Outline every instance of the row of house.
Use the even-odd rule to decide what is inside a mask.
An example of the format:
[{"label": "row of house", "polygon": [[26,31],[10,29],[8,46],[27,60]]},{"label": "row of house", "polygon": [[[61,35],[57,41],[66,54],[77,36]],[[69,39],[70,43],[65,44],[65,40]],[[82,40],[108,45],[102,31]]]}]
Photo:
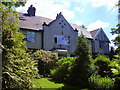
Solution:
[{"label": "row of house", "polygon": [[39,16],[35,16],[35,14],[36,8],[31,5],[28,10],[28,12],[27,14],[18,12],[19,16],[19,24],[20,32],[27,36],[26,37],[25,39],[27,43],[26,43],[28,48],[31,49],[35,50],[39,49],[43,49],[48,51],[52,51],[66,53],[68,57],[69,56],[72,55],[76,47],[76,45],[77,37],[81,35],[81,31],[83,33],[88,40],[90,42],[88,42],[90,46],[91,51],[93,54],[98,53],[109,54],[109,44],[110,42],[107,36],[104,32],[102,28],[97,29],[92,31],[88,31],[87,29],[83,28],[78,25],[71,23],[68,22],[62,14],[61,11],[58,15],[57,13],[56,19],[53,20],[48,18]]}]

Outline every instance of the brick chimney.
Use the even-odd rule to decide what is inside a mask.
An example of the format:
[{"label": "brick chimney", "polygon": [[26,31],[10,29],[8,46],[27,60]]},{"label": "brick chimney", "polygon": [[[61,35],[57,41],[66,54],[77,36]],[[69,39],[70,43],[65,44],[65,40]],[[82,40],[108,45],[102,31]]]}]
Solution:
[{"label": "brick chimney", "polygon": [[36,9],[35,6],[34,8],[32,4],[28,9],[27,11],[29,16],[35,16]]}]

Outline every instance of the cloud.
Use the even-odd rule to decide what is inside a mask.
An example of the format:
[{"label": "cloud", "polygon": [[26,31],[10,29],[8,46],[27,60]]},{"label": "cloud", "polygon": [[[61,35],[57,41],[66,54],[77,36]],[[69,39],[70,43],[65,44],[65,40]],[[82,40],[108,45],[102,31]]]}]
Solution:
[{"label": "cloud", "polygon": [[109,23],[100,21],[101,20],[97,20],[97,21],[88,25],[87,27],[89,31],[94,30],[100,28],[105,28],[109,26]]},{"label": "cloud", "polygon": [[65,18],[69,20],[74,18],[75,16],[75,12],[70,10],[69,7],[71,6],[71,2],[70,4],[69,0],[64,1],[66,0],[57,1],[59,0],[31,0],[27,1],[26,5],[23,7],[18,7],[16,10],[19,12],[27,13],[28,8],[32,3],[33,5],[36,9],[36,15],[38,16],[42,16],[47,17],[53,19],[56,17],[57,13],[62,12],[65,17]]},{"label": "cloud", "polygon": [[118,0],[86,0],[84,1],[91,2],[92,3],[92,7],[96,7],[107,6],[108,9],[110,9],[114,7],[115,7],[116,3],[117,5]]},{"label": "cloud", "polygon": [[75,11],[84,12],[84,8],[79,7],[75,7]]},{"label": "cloud", "polygon": [[75,21],[74,23],[78,25],[82,25],[82,22],[79,20]]}]

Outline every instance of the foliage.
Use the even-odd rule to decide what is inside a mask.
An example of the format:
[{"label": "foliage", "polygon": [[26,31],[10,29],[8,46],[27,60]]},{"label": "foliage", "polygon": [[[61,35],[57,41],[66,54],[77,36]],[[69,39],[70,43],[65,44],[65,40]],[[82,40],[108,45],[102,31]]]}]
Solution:
[{"label": "foliage", "polygon": [[70,57],[66,58],[63,58],[57,61],[56,64],[57,62],[58,67],[52,70],[51,71],[51,76],[53,79],[54,80],[58,82],[66,82],[68,80],[69,74],[70,74],[72,69],[74,65],[75,59],[74,57]]},{"label": "foliage", "polygon": [[114,57],[109,66],[111,67],[112,75],[112,77],[116,78],[115,79],[115,83],[114,87],[116,90],[120,88],[120,56],[118,55],[114,55]]},{"label": "foliage", "polygon": [[81,25],[81,27],[87,29],[85,25]]},{"label": "foliage", "polygon": [[[111,79],[109,78],[114,79],[114,89],[118,89],[120,85],[120,77],[119,79],[120,75],[120,62],[119,55],[113,55],[115,56],[111,59],[113,60],[109,60],[109,58],[106,58],[106,57],[102,55],[98,55],[98,56],[93,63],[95,67],[95,71],[94,71],[93,75],[96,74],[98,74],[94,76],[91,76],[91,80],[93,80],[92,82],[94,82],[94,80],[97,80],[93,78],[98,78],[95,76],[99,75],[100,76],[103,78],[107,78],[106,77],[108,78]],[[98,87],[99,86],[95,86],[100,84],[101,86],[101,84],[97,82],[97,84],[93,85],[92,88]],[[107,83],[111,85],[111,82],[107,82]],[[108,81],[106,79],[104,80]],[[91,81],[89,82],[91,83]]]},{"label": "foliage", "polygon": [[39,88],[44,89],[49,88],[53,90],[55,90],[63,87],[64,85],[65,84],[61,84],[55,83],[45,78],[40,78],[42,79],[34,79],[32,80],[34,84],[34,87],[32,88]]},{"label": "foliage", "polygon": [[3,88],[32,88],[32,84],[31,79],[37,75],[37,71],[38,71],[35,65],[37,64],[36,61],[31,58],[30,54],[26,52],[27,50],[26,45],[25,47],[25,42],[23,42],[23,39],[26,37],[19,32],[18,31],[18,24],[17,13],[12,10],[12,9],[4,7],[2,4],[3,7],[0,7],[2,11],[2,44],[4,48],[3,47],[2,58],[2,67],[3,76],[2,74],[3,80],[2,79]]},{"label": "foliage", "polygon": [[38,60],[38,64],[39,74],[45,75],[48,74],[46,75],[50,74],[50,69],[54,69],[56,65],[55,63],[58,59],[57,54],[55,53],[53,53],[49,51],[41,50],[37,50],[37,51],[33,53],[33,55],[34,59]]},{"label": "foliage", "polygon": [[74,53],[76,57],[76,60],[72,70],[69,77],[69,82],[70,84],[80,86],[81,84],[81,88],[86,88],[88,85],[88,79],[92,71],[91,64],[91,60],[92,60],[89,47],[88,42],[84,35],[82,34],[79,38],[78,36],[78,40],[76,48],[75,53]]},{"label": "foliage", "polygon": [[111,60],[112,60],[115,54],[114,46],[113,48],[112,46],[109,54],[110,61]]},{"label": "foliage", "polygon": [[2,4],[10,8],[13,6],[18,7],[22,5],[23,6],[24,6],[27,0],[14,0],[10,1],[6,0],[2,0]]},{"label": "foliage", "polygon": [[113,77],[118,76],[120,76],[120,59],[118,55],[114,55],[114,58],[109,65],[111,67],[112,75]]},{"label": "foliage", "polygon": [[103,77],[107,76],[111,76],[111,72],[109,64],[112,62],[108,59],[110,58],[106,58],[106,57],[102,55],[98,55],[98,56],[95,60],[94,64],[96,68],[97,73]]},{"label": "foliage", "polygon": [[100,90],[111,90],[114,86],[114,80],[108,77],[101,77],[100,75],[92,74],[90,78],[89,79],[90,86],[91,88],[97,90],[95,89]]}]

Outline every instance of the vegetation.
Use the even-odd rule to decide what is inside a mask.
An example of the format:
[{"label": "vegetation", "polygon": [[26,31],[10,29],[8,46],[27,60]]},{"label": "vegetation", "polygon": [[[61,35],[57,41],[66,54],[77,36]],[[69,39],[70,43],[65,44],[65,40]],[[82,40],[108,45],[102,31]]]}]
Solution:
[{"label": "vegetation", "polygon": [[56,63],[58,59],[58,57],[56,53],[53,53],[49,51],[42,50],[38,50],[32,54],[34,58],[34,59],[38,61],[38,66],[39,74],[46,76],[47,74],[47,76],[50,75],[50,69],[54,69],[56,65]]},{"label": "vegetation", "polygon": [[76,50],[74,54],[75,55],[75,59],[74,57],[63,58],[59,60],[58,59],[57,65],[58,63],[58,67],[55,69],[51,71],[51,75],[53,79],[54,80],[59,82],[63,82],[67,84],[78,86],[82,85],[81,86],[81,88],[86,88],[88,84],[88,79],[90,75],[91,71],[91,66],[90,68],[91,60],[91,59],[89,47],[87,41],[87,39],[83,36],[85,35],[80,35],[82,36],[78,37],[78,42]]},{"label": "vegetation", "polygon": [[101,77],[100,75],[94,74],[90,76],[92,77],[89,78],[90,87],[93,89],[98,90],[108,90],[113,89],[114,84],[114,80],[109,77]]},{"label": "vegetation", "polygon": [[[115,50],[115,53],[112,49],[111,51],[110,58],[106,58],[106,57],[102,55],[98,55],[98,56],[94,61],[91,57],[91,54],[89,48],[88,42],[86,38],[85,38],[83,34],[79,37],[78,38],[77,46],[75,51],[74,53],[74,57],[63,58],[59,60],[58,59],[57,54],[53,53],[49,51],[41,50],[37,50],[37,51],[33,53],[29,51],[25,45],[26,43],[22,41],[25,37],[22,33],[18,32],[18,24],[17,13],[11,9],[11,6],[18,6],[23,5],[26,3],[24,2],[17,2],[19,0],[14,0],[15,2],[4,2],[2,3],[2,7],[0,7],[0,10],[2,10],[2,18],[1,16],[2,24],[2,44],[0,44],[0,47],[2,47],[2,60],[3,58],[2,65],[2,85],[3,89],[12,88],[21,88],[25,89],[34,88],[55,88],[57,89],[62,88],[66,89],[67,88],[80,87],[77,89],[89,88],[87,89],[107,90],[116,89],[116,90],[120,88],[120,34],[120,28],[120,24],[116,25],[119,27],[112,29],[112,33],[117,34],[119,35],[113,40],[115,44],[119,47]],[[52,77],[53,82],[48,80],[49,79],[44,78],[38,79],[34,78],[38,76],[38,68],[39,70],[39,74],[45,76],[51,74],[51,79]],[[60,84],[54,83],[54,82],[58,82],[64,83],[65,84]],[[74,87],[69,87],[72,86]]]},{"label": "vegetation", "polygon": [[34,79],[32,80],[34,84],[34,87],[32,88],[44,88],[42,89],[47,88],[52,88],[52,90],[55,89],[55,90],[63,87],[64,85],[65,84],[60,84],[52,82],[45,78],[40,78],[42,79]]},{"label": "vegetation", "polygon": [[51,70],[51,77],[52,77],[54,81],[59,82],[67,82],[72,69],[73,69],[74,64],[75,60],[75,58],[73,57],[69,57],[67,58],[63,58],[57,61],[56,64],[58,65],[55,69]]},{"label": "vegetation", "polygon": [[82,34],[79,38],[78,36],[78,40],[76,48],[74,55],[75,55],[76,59],[75,63],[69,77],[69,82],[70,84],[80,86],[81,84],[81,88],[85,88],[88,87],[88,79],[90,75],[92,70],[91,67],[91,60],[92,60],[89,47],[88,42],[84,35]]},{"label": "vegetation", "polygon": [[36,77],[38,71],[36,67],[36,61],[32,59],[29,53],[27,53],[27,49],[25,45],[25,42],[23,42],[23,39],[26,37],[19,32],[18,31],[18,24],[17,13],[10,8],[6,7],[7,6],[2,5],[2,7],[0,7],[2,11],[2,44],[4,48],[3,47],[2,56],[2,71],[3,73],[2,78],[3,78],[2,82],[2,86],[4,89],[7,88],[32,88],[32,84],[31,79],[35,77]]}]

